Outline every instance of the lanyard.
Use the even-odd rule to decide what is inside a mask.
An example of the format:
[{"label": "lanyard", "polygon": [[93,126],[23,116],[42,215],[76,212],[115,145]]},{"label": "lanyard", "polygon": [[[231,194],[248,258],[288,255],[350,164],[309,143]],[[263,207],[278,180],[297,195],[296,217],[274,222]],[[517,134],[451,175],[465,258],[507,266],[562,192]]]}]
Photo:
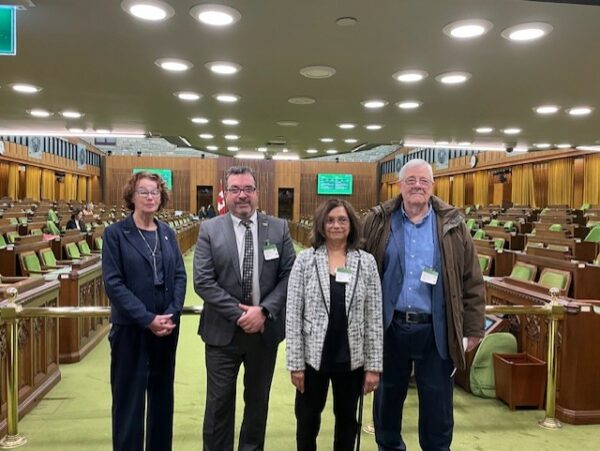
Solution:
[{"label": "lanyard", "polygon": [[158,276],[157,275],[157,270],[156,255],[158,244],[158,229],[159,228],[155,229],[155,240],[154,249],[152,249],[143,234],[140,229],[136,227],[137,230],[149,250],[153,260],[153,266],[155,278],[155,281]]}]

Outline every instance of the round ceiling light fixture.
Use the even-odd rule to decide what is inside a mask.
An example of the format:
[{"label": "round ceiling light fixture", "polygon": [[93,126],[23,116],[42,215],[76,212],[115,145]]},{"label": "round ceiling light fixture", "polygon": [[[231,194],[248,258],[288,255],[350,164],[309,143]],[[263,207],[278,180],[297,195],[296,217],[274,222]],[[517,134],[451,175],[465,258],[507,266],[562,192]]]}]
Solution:
[{"label": "round ceiling light fixture", "polygon": [[444,84],[450,85],[454,85],[461,84],[465,82],[471,78],[471,74],[467,72],[461,71],[455,71],[451,72],[448,72],[440,74],[436,76],[436,80]]},{"label": "round ceiling light fixture", "polygon": [[377,99],[371,99],[369,100],[365,100],[361,102],[361,106],[362,104],[365,108],[372,109],[376,109],[381,108],[387,105],[389,103],[385,100]]},{"label": "round ceiling light fixture", "polygon": [[406,110],[410,110],[419,108],[422,104],[422,102],[416,101],[402,101],[395,104],[401,109]]},{"label": "round ceiling light fixture", "polygon": [[487,126],[482,126],[475,129],[476,133],[481,134],[486,134],[490,133],[494,131],[494,128]]},{"label": "round ceiling light fixture", "polygon": [[332,76],[336,73],[336,69],[329,66],[316,65],[314,66],[307,66],[300,69],[300,74],[305,77],[313,79],[323,79],[328,78]]},{"label": "round ceiling light fixture", "polygon": [[186,60],[175,58],[160,58],[155,61],[156,65],[164,70],[171,72],[183,72],[193,67],[192,63]]},{"label": "round ceiling light fixture", "polygon": [[517,42],[526,42],[539,39],[550,33],[553,29],[552,25],[542,22],[531,22],[517,25],[507,28],[501,32],[502,37],[509,40]]},{"label": "round ceiling light fixture", "polygon": [[240,97],[236,95],[232,94],[215,94],[214,97],[217,101],[224,103],[234,103],[238,101],[239,101]]},{"label": "round ceiling light fixture", "polygon": [[21,83],[15,83],[9,86],[16,92],[26,94],[33,94],[41,91],[43,89],[39,87],[31,84]]},{"label": "round ceiling light fixture", "polygon": [[470,39],[482,36],[493,28],[492,22],[484,19],[471,19],[469,20],[462,20],[451,23],[447,25],[443,28],[443,33],[450,37],[457,39]]},{"label": "round ceiling light fixture", "polygon": [[542,106],[535,107],[534,110],[537,113],[543,115],[548,115],[556,113],[559,111],[560,107],[555,105],[540,105]]},{"label": "round ceiling light fixture", "polygon": [[288,102],[292,104],[301,105],[306,105],[313,104],[317,101],[314,98],[306,96],[299,96],[297,97],[292,97],[288,99]]},{"label": "round ceiling light fixture", "polygon": [[200,99],[201,95],[197,93],[190,91],[178,91],[173,94],[181,100],[192,102],[190,101],[196,101]]},{"label": "round ceiling light fixture", "polygon": [[152,22],[159,22],[168,19],[174,15],[175,11],[168,3],[160,0],[125,0],[121,2],[121,8],[135,18]]},{"label": "round ceiling light fixture", "polygon": [[205,64],[205,67],[212,71],[214,73],[220,75],[231,75],[235,74],[241,70],[241,66],[235,63],[222,61],[216,61],[210,62]]},{"label": "round ceiling light fixture", "polygon": [[405,83],[415,83],[423,80],[428,77],[428,73],[424,71],[420,70],[403,70],[397,72],[393,74],[393,78],[400,82]]},{"label": "round ceiling light fixture", "polygon": [[217,4],[202,4],[194,6],[190,10],[190,15],[203,24],[216,27],[223,27],[232,25],[240,20],[242,16],[241,16],[240,12],[235,9],[228,6]]}]

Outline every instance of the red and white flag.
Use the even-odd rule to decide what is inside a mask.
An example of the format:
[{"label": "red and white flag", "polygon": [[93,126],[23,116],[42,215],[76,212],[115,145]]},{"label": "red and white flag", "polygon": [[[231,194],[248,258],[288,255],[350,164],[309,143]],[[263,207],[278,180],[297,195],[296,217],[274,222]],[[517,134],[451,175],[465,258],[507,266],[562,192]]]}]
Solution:
[{"label": "red and white flag", "polygon": [[225,202],[224,192],[223,188],[222,179],[220,182],[220,190],[218,194],[217,203],[217,207],[218,213],[219,215],[223,215],[227,213]]}]

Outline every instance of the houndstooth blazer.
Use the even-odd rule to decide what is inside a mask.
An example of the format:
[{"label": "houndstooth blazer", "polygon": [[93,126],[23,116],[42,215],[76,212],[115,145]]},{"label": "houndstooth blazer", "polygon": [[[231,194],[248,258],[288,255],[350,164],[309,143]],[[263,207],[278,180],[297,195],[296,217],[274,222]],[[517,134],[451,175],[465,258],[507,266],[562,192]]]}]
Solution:
[{"label": "houndstooth blazer", "polygon": [[[302,251],[296,259],[288,281],[286,331],[287,370],[298,371],[304,370],[306,363],[319,371],[321,363],[322,353],[329,320],[330,302],[330,288],[328,254],[324,245],[317,249],[309,248]],[[350,282],[346,285],[345,298],[351,366],[352,371],[364,365],[364,371],[382,372],[383,341],[382,298],[380,279],[374,257],[365,251],[352,250],[347,252],[346,267],[352,271]]]}]

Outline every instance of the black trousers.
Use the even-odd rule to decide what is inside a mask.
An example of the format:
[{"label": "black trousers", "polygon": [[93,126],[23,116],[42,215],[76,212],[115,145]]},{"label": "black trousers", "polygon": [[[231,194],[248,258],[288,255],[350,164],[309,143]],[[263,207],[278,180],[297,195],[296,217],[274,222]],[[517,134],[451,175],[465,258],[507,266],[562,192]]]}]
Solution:
[{"label": "black trousers", "polygon": [[113,451],[142,451],[144,447],[144,423],[146,423],[145,451],[170,451],[172,447],[172,432],[173,424],[175,360],[179,326],[169,336],[157,337],[149,330],[134,326],[113,325],[109,335],[111,348],[112,423]]},{"label": "black trousers", "polygon": [[207,389],[203,431],[203,451],[233,451],[237,376],[242,363],[244,366],[244,411],[238,446],[238,451],[262,451],[264,447],[269,397],[277,353],[277,344],[266,345],[261,333],[247,334],[238,328],[231,343],[225,346],[205,345],[205,357],[207,376]]},{"label": "black trousers", "polygon": [[357,405],[362,388],[364,375],[363,368],[345,372],[334,372],[318,371],[307,365],[305,372],[305,393],[296,392],[295,411],[297,422],[297,451],[313,451],[317,450],[316,441],[321,423],[321,414],[325,406],[330,380],[332,385],[333,395],[333,408],[335,420],[334,442],[333,451],[352,451],[354,446],[358,428],[357,417]]},{"label": "black trousers", "polygon": [[453,381],[452,377],[453,365],[451,359],[443,360],[437,351],[432,324],[403,324],[394,320],[384,335],[384,354],[382,378],[374,399],[374,420],[378,447],[379,451],[406,450],[406,445],[401,434],[401,429],[403,405],[406,398],[410,374],[414,362],[414,366],[419,402],[419,443],[423,451],[449,451],[453,432]]}]

